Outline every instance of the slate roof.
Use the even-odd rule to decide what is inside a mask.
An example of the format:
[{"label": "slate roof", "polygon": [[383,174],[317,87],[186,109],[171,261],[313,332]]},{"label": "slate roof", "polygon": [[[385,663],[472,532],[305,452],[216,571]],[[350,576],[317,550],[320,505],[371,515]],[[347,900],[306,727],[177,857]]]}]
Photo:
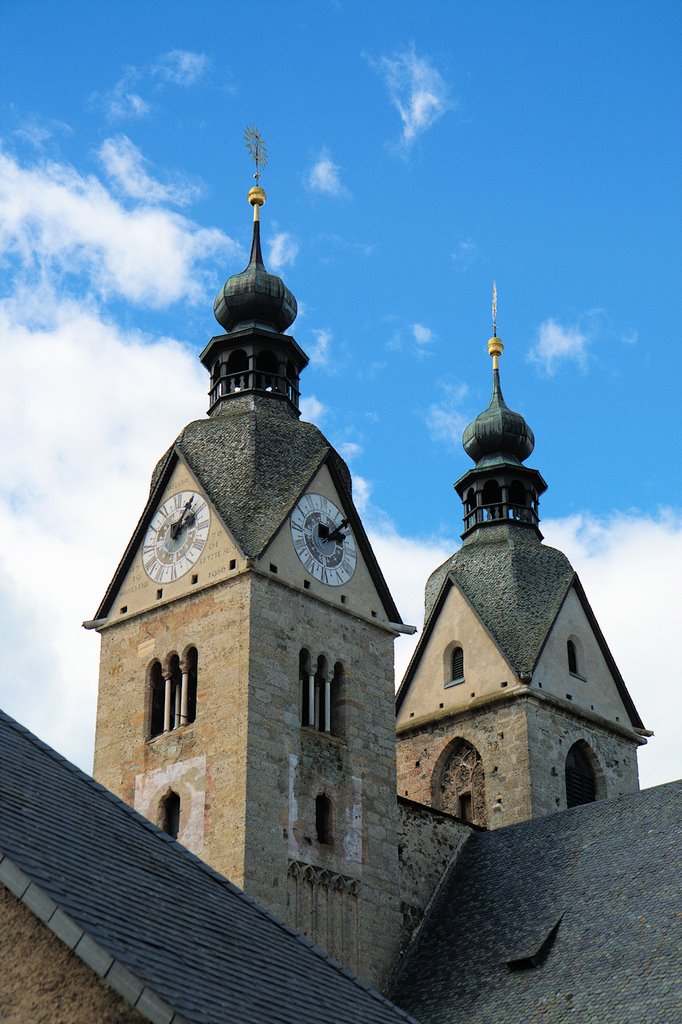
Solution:
[{"label": "slate roof", "polygon": [[365,986],[173,840],[2,712],[0,712],[0,882],[6,885],[144,1015],[154,1022],[228,1024],[403,1024],[411,1018]]},{"label": "slate roof", "polygon": [[[681,912],[680,900],[682,783],[678,782],[608,801],[600,801],[495,831],[472,833],[448,877],[391,994],[398,1003],[427,1024],[517,1024],[521,1022],[600,1024],[673,1024],[679,1022],[682,999]],[[528,963],[533,956],[540,961],[536,967]],[[516,960],[516,971],[507,965]]]},{"label": "slate roof", "polygon": [[644,728],[641,720],[590,606],[581,584],[567,557],[559,550],[541,543],[534,531],[524,526],[510,523],[482,529],[475,533],[447,560],[432,573],[425,587],[425,627],[397,695],[397,708],[401,705],[450,585],[458,586],[517,675],[533,673],[553,625],[571,586],[575,588],[630,717],[633,728]]},{"label": "slate roof", "polygon": [[347,508],[347,514],[359,547],[369,567],[390,621],[401,622],[400,618],[352,501],[351,477],[345,462],[315,425],[298,419],[286,403],[270,396],[247,394],[223,403],[213,416],[189,423],[156,466],[152,479],[149,501],[140,521],[95,618],[105,617],[132,560],[178,455],[182,456],[204,488],[220,517],[247,557],[258,557],[267,546],[320,466],[325,462]]}]

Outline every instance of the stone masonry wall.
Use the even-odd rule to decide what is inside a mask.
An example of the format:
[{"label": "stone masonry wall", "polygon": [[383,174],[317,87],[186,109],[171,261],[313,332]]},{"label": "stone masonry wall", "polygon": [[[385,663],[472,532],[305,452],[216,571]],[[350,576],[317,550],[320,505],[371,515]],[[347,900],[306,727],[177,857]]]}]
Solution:
[{"label": "stone masonry wall", "polygon": [[[399,948],[400,934],[392,634],[368,621],[331,606],[270,576],[247,571],[204,591],[183,597],[103,630],[95,754],[95,778],[160,825],[162,802],[171,790],[181,796],[179,841],[279,916],[291,922],[376,987],[383,986]],[[150,704],[149,665],[175,652],[181,655],[190,644],[198,651],[197,721],[149,739]],[[335,737],[301,726],[300,648],[325,656],[330,667],[340,660],[345,668],[344,735]],[[315,797],[323,792],[332,803],[332,842],[318,843],[315,825]],[[314,868],[314,884],[296,898],[294,876],[308,865]]]},{"label": "stone masonry wall", "polygon": [[411,940],[421,924],[427,907],[447,869],[472,831],[472,826],[463,823],[451,816],[400,797],[398,803],[401,819],[400,864],[400,891],[402,922],[400,956],[404,955]]},{"label": "stone masonry wall", "polygon": [[[248,720],[248,655],[250,587],[244,574],[212,588],[180,599],[102,631],[102,639],[94,769],[95,778],[160,825],[161,802],[171,789],[181,797],[179,840],[239,886],[244,886],[244,868],[247,728]],[[196,722],[149,739],[150,691],[147,676],[150,663],[157,658],[163,663],[171,652],[180,654],[191,644],[199,651]]]},{"label": "stone masonry wall", "polygon": [[4,886],[0,886],[0,1018],[4,1024],[121,1024],[142,1024],[143,1017],[108,986],[17,899]]},{"label": "stone masonry wall", "polygon": [[526,718],[522,703],[511,690],[505,700],[485,700],[463,712],[451,714],[414,727],[404,726],[398,731],[398,792],[400,796],[437,808],[440,797],[440,779],[454,741],[460,737],[472,744],[480,754],[485,778],[486,823],[489,829],[528,819],[531,815],[528,738]]},{"label": "stone masonry wall", "polygon": [[580,740],[586,743],[594,754],[590,759],[595,774],[597,799],[612,798],[639,790],[637,758],[637,741],[584,718],[547,702],[537,703],[530,700],[528,710],[528,726],[533,818],[566,808],[565,760],[571,746]]},{"label": "stone masonry wall", "polygon": [[[398,814],[396,805],[393,640],[392,634],[267,576],[253,574],[251,604],[251,644],[247,797],[246,890],[334,955],[346,955],[346,965],[377,988],[384,986],[399,947],[400,923],[398,880]],[[298,671],[300,649],[306,648],[314,661],[322,653],[330,669],[339,661],[344,665],[343,735],[332,736],[301,725],[301,695]],[[331,843],[317,842],[315,800],[322,793],[332,802]],[[291,867],[303,880],[293,885]],[[347,930],[357,930],[352,942]],[[307,920],[301,910],[308,905]],[[305,873],[306,864],[316,870]]]}]

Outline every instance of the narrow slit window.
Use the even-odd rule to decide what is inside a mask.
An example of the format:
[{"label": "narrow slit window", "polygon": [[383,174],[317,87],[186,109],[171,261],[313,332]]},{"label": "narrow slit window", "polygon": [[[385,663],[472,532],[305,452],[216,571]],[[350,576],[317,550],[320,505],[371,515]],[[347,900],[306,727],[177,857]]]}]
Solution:
[{"label": "narrow slit window", "polygon": [[180,798],[176,792],[170,792],[164,801],[162,819],[162,827],[164,831],[174,839],[178,838],[180,823]]},{"label": "narrow slit window", "polygon": [[578,661],[575,643],[571,640],[567,640],[567,653],[569,672],[574,675],[578,675]]},{"label": "narrow slit window", "polygon": [[318,842],[325,845],[330,845],[332,841],[331,820],[331,802],[329,798],[326,794],[318,794],[316,798],[315,807],[316,833]]}]

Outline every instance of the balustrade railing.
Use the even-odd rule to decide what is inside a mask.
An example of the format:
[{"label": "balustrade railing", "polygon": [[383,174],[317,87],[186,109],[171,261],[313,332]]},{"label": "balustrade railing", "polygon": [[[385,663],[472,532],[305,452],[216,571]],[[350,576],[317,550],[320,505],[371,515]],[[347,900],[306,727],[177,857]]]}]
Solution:
[{"label": "balustrade railing", "polygon": [[270,391],[285,394],[290,401],[298,408],[298,404],[300,392],[288,378],[283,378],[275,374],[258,370],[246,370],[222,375],[209,391],[210,404],[214,405],[220,398],[249,390],[254,390]]},{"label": "balustrade railing", "polygon": [[504,502],[497,502],[489,504],[477,506],[466,512],[464,519],[464,525],[467,530],[476,525],[509,520],[537,525],[539,521],[537,511],[532,507]]}]

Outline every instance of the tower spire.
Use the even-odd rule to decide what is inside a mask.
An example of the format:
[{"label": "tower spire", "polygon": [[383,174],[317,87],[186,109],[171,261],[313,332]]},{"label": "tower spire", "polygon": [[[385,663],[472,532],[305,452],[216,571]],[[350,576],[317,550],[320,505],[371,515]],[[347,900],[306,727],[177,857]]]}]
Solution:
[{"label": "tower spire", "polygon": [[248,191],[247,200],[253,208],[253,233],[249,263],[243,271],[228,278],[214,300],[214,314],[226,333],[211,339],[199,358],[211,375],[209,414],[223,409],[225,401],[238,398],[246,392],[258,392],[288,404],[299,415],[299,378],[309,359],[292,337],[284,333],[290,327],[297,315],[296,299],[280,278],[268,272],[264,264],[261,249],[259,212],[266,200],[266,194],[259,182],[261,173],[267,162],[267,152],[260,132],[252,124],[243,131],[247,148],[254,162],[256,184]]}]

